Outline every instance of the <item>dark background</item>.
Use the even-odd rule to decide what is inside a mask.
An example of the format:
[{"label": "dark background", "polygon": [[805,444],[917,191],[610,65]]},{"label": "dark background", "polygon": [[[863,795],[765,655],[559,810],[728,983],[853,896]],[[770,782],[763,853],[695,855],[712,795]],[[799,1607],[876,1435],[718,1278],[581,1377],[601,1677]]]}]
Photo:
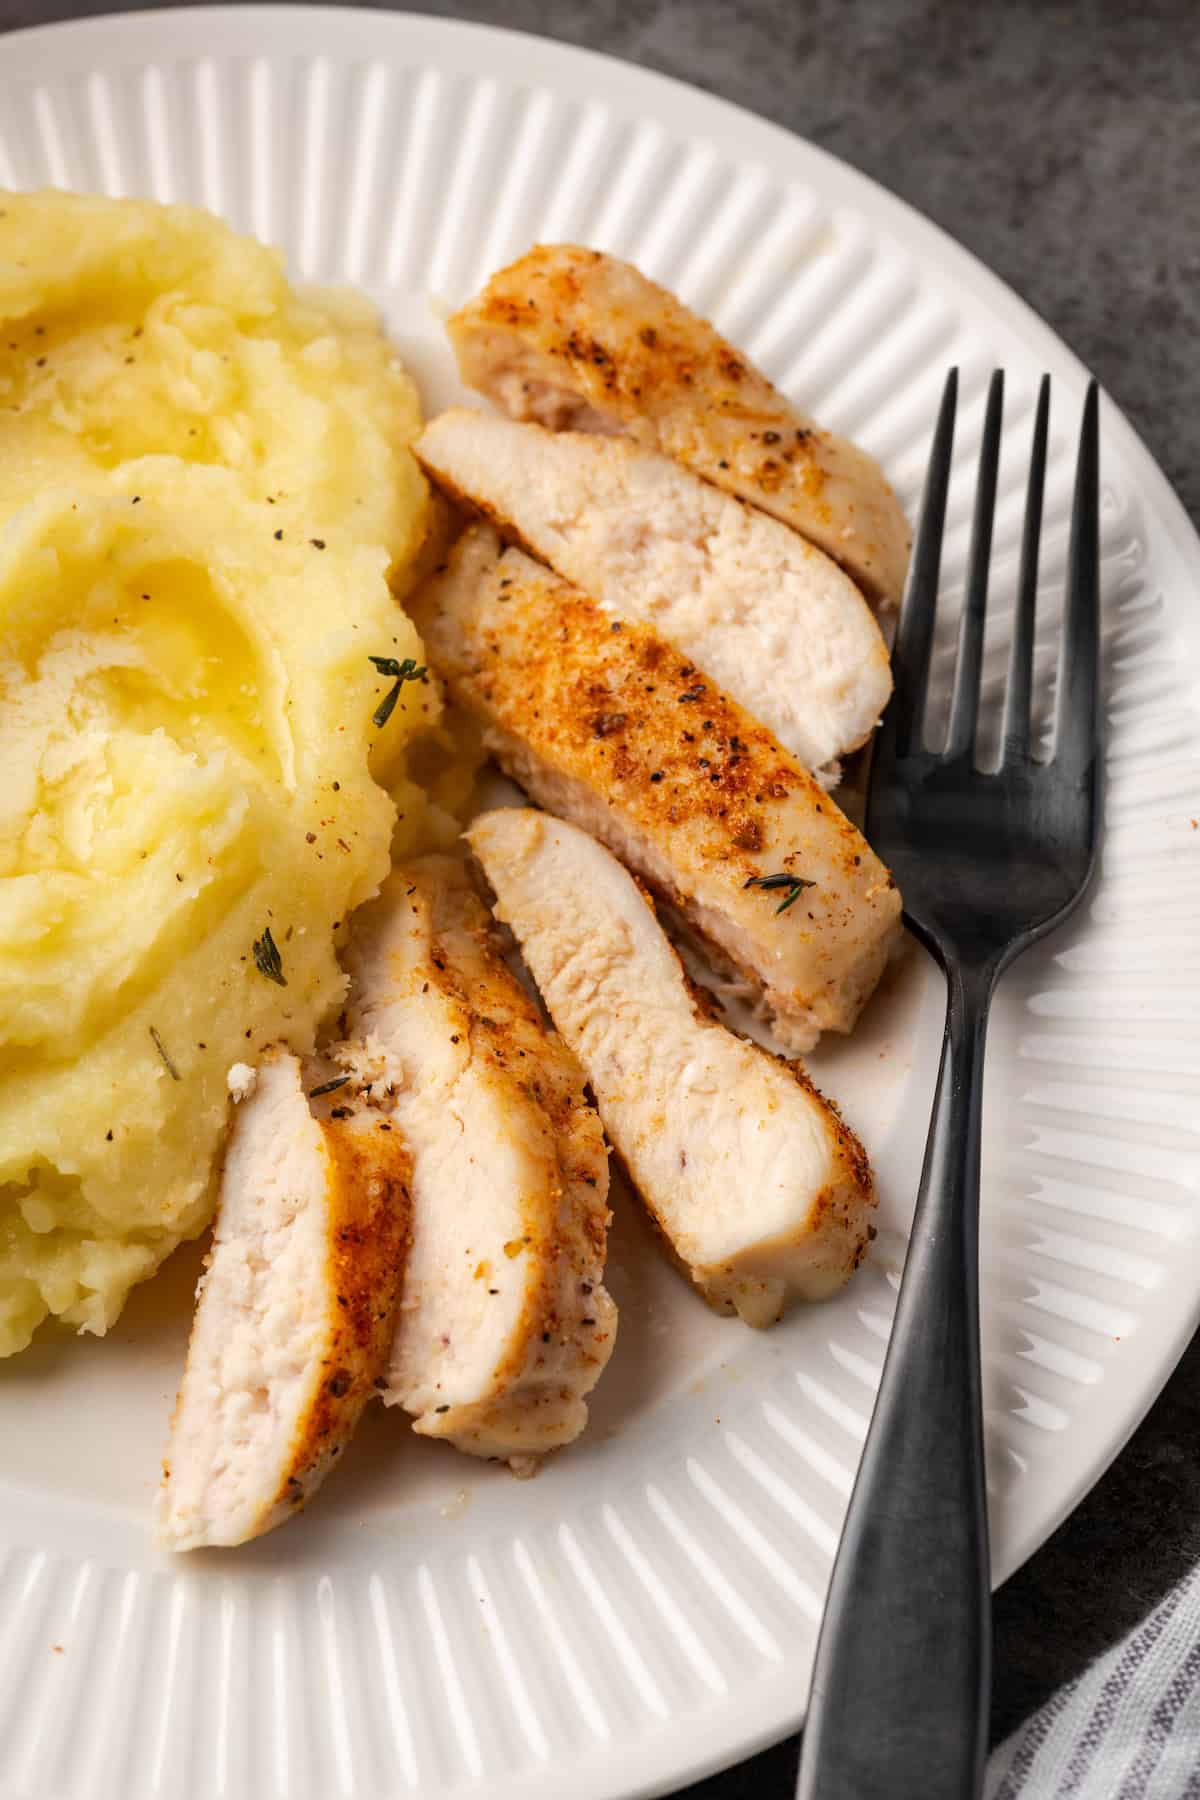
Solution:
[{"label": "dark background", "polygon": [[[1064,5],[1042,0],[762,0],[487,0],[448,5],[410,0],[407,10],[503,24],[604,51],[694,83],[783,124],[868,173],[937,221],[1011,284],[1076,350],[1141,433],[1190,510],[1200,521],[1200,0]],[[1194,1342],[1144,1425],[1087,1501],[997,1597],[994,1737],[1007,1735],[1056,1688],[1136,1623],[1200,1553],[1200,1340]],[[690,1800],[774,1800],[790,1793],[796,1758],[794,1740],[686,1791]],[[0,0],[0,29],[120,9],[83,0]]]}]

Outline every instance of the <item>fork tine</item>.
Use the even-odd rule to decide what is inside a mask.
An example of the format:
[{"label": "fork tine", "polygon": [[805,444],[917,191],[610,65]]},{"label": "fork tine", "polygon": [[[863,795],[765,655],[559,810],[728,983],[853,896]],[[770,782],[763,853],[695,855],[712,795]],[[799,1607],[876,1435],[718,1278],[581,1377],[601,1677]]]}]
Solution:
[{"label": "fork tine", "polygon": [[1068,576],[1058,674],[1058,687],[1053,758],[1067,774],[1082,776],[1091,768],[1100,750],[1099,489],[1098,387],[1094,380],[1089,384],[1082,417],[1068,560]]},{"label": "fork tine", "polygon": [[1023,532],[1016,608],[1005,704],[1002,766],[1025,760],[1029,755],[1034,637],[1036,614],[1040,537],[1043,509],[1051,378],[1046,374],[1041,381],[1034,429]]},{"label": "fork tine", "polygon": [[956,673],[944,754],[950,757],[973,755],[976,735],[990,563],[1003,410],[1003,372],[995,370],[990,383],[980,453],[966,590],[957,641]]},{"label": "fork tine", "polygon": [[932,645],[945,516],[952,456],[958,373],[955,367],[947,374],[924,486],[919,522],[908,575],[893,660],[894,692],[884,723],[884,737],[890,736],[899,755],[907,754],[923,717]]}]

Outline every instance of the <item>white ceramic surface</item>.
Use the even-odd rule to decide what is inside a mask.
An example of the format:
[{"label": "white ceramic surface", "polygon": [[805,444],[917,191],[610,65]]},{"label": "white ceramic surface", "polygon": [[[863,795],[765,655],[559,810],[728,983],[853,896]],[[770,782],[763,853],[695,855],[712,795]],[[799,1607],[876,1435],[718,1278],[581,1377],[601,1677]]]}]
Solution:
[{"label": "white ceramic surface", "polygon": [[[181,1252],[105,1341],[47,1340],[0,1370],[0,1797],[4,1800],[179,1800],[486,1795],[492,1800],[604,1800],[666,1790],[798,1724],[824,1588],[883,1352],[916,1180],[940,1034],[940,982],[914,952],[850,1041],[813,1059],[869,1147],[881,1179],[881,1234],[871,1261],[843,1298],[759,1336],[710,1316],[654,1254],[630,1205],[621,1204],[611,1266],[622,1331],[585,1440],[527,1485],[407,1435],[394,1417],[371,1417],[339,1474],[304,1518],[257,1546],[173,1564],[151,1553],[146,1522],[185,1335],[198,1251]],[[297,277],[355,281],[376,297],[433,410],[456,393],[438,315],[534,239],[578,238],[632,257],[718,323],[805,406],[879,455],[911,510],[946,365],[961,366],[964,400],[946,573],[962,577],[972,458],[991,366],[1010,371],[988,668],[995,697],[1016,564],[1022,472],[1037,376],[1051,370],[1056,394],[1045,538],[1043,672],[1049,668],[1083,374],[1072,355],[995,279],[904,206],[808,145],[706,96],[570,48],[433,19],[314,9],[221,8],[88,21],[0,42],[0,185],[56,184],[201,202],[285,248]],[[1088,909],[1005,979],[989,1044],[983,1227],[986,1394],[996,1576],[1006,1575],[1041,1542],[1112,1458],[1157,1391],[1198,1320],[1200,773],[1198,543],[1166,483],[1122,418],[1104,409],[1104,631],[1110,666],[1111,772],[1102,877]]]}]

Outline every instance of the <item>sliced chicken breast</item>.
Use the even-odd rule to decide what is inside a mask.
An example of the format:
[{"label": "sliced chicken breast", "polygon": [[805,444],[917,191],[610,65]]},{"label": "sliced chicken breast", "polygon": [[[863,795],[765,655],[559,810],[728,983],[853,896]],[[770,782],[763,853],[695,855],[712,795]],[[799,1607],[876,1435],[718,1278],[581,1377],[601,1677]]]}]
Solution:
[{"label": "sliced chicken breast", "polygon": [[594,598],[614,617],[649,624],[773,731],[808,769],[836,773],[836,761],[869,737],[892,690],[888,651],[875,620],[857,588],[831,560],[781,524],[721,492],[669,459],[628,440],[560,433],[459,407],[429,423],[414,449],[427,470],[449,492],[487,514],[508,535]]},{"label": "sliced chicken breast", "polygon": [[707,480],[785,522],[840,563],[875,601],[895,605],[901,597],[911,536],[902,509],[877,464],[856,446],[822,429],[795,408],[710,325],[626,262],[576,245],[538,246],[492,278],[482,293],[449,319],[448,330],[464,381],[488,395],[514,418],[535,420],[552,428],[622,433],[677,460]]},{"label": "sliced chicken breast", "polygon": [[594,602],[515,550],[503,551],[493,530],[478,524],[463,535],[442,572],[409,603],[429,655],[456,701],[482,724],[486,748],[535,801],[597,836],[673,908],[714,959],[747,985],[779,1041],[790,1049],[809,1049],[823,1030],[850,1031],[900,937],[900,897],[889,874],[836,805],[777,740],[675,651],[643,626],[611,620]]},{"label": "sliced chicken breast", "polygon": [[725,1029],[699,999],[638,885],[606,849],[577,828],[532,810],[510,809],[480,814],[467,834],[555,1022],[585,1069],[611,1140],[672,1251],[710,1304],[758,1326],[771,1324],[793,1300],[822,1298],[840,1289],[863,1257],[875,1198],[869,1165],[857,1140],[802,1072]]},{"label": "sliced chicken breast", "polygon": [[379,899],[357,914],[347,961],[353,981],[345,1020],[348,1042],[334,1053],[354,1069],[361,1092],[387,1109],[413,1156],[413,1231],[405,1292],[382,1397],[412,1414],[418,1433],[448,1439],[471,1454],[506,1458],[518,1473],[530,1472],[538,1455],[577,1437],[587,1420],[586,1398],[612,1353],[617,1311],[603,1285],[607,1224],[608,1165],[602,1130],[572,1053],[541,1021],[537,1009],[502,959],[494,927],[462,861],[431,855],[395,869]]},{"label": "sliced chicken breast", "polygon": [[157,1505],[157,1537],[165,1549],[236,1545],[268,1531],[297,1511],[337,1460],[387,1360],[400,1294],[410,1223],[408,1155],[398,1131],[370,1107],[338,1107],[339,1116],[318,1122],[307,1104],[300,1061],[283,1051],[269,1053],[256,1072],[241,1070],[238,1104],[223,1171],[212,1248],[198,1290],[196,1314]]}]

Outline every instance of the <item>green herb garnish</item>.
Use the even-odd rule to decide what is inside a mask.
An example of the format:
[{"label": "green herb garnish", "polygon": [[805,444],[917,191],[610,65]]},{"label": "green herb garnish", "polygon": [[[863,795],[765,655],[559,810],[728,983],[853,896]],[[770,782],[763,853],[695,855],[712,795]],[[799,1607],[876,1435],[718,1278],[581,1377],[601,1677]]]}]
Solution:
[{"label": "green herb garnish", "polygon": [[402,662],[393,657],[383,657],[371,655],[368,659],[382,675],[392,678],[395,683],[373,714],[373,723],[380,729],[386,724],[395,708],[402,688],[406,681],[426,681],[428,668],[416,664],[414,659],[406,658]]},{"label": "green herb garnish", "polygon": [[158,1054],[171,1078],[177,1082],[181,1080],[180,1074],[167,1051],[160,1035],[154,1026],[150,1025],[148,1029]]},{"label": "green herb garnish", "polygon": [[288,984],[283,972],[281,956],[268,925],[260,939],[254,941],[252,947],[254,962],[261,974],[282,987]]},{"label": "green herb garnish", "polygon": [[308,1097],[312,1098],[322,1096],[332,1092],[347,1084],[351,1079],[349,1075],[343,1075],[318,1085],[308,1092]]},{"label": "green herb garnish", "polygon": [[777,916],[790,908],[805,890],[816,885],[812,880],[793,876],[785,872],[781,872],[765,876],[753,876],[744,883],[744,888],[757,887],[765,891],[774,891],[787,890],[784,898],[775,910]]}]

